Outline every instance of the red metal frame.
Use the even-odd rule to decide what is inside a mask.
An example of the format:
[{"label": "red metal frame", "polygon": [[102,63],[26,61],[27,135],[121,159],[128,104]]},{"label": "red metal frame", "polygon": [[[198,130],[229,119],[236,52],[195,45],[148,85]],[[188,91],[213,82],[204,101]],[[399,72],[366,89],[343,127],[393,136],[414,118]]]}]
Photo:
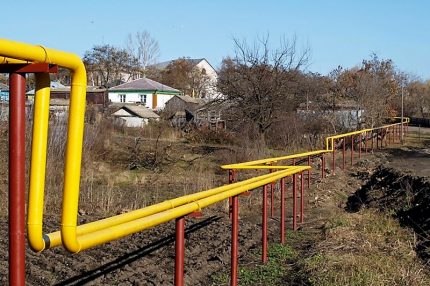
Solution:
[{"label": "red metal frame", "polygon": [[280,224],[280,240],[281,244],[284,244],[285,242],[285,178],[282,178],[280,181],[281,202],[280,207],[281,207]]},{"label": "red metal frame", "polygon": [[343,143],[342,156],[343,162],[342,169],[345,170],[345,150],[346,148],[345,144],[346,146],[345,138],[343,138]]},{"label": "red metal frame", "polygon": [[292,188],[293,194],[292,198],[293,200],[293,230],[296,230],[297,228],[297,192],[296,188],[297,180],[296,174],[293,174],[292,181],[293,179],[293,184]]},{"label": "red metal frame", "polygon": [[[270,185],[271,201],[271,217],[273,220],[274,214],[274,183],[273,181]],[[269,173],[272,173],[273,171],[273,169],[271,169],[270,168]]]},{"label": "red metal frame", "polygon": [[11,73],[9,78],[10,82],[9,129],[9,281],[10,285],[25,285],[25,81],[25,75],[20,73]]},{"label": "red metal frame", "polygon": [[237,285],[238,277],[238,236],[239,218],[238,220],[239,204],[238,197],[237,195],[232,198],[232,219],[231,236],[232,234],[231,241],[231,277],[230,284],[231,286],[235,286]]},{"label": "red metal frame", "polygon": [[176,230],[175,251],[175,286],[183,286],[184,284],[184,268],[185,246],[185,219],[186,218],[182,217],[181,218],[177,218],[175,222],[176,226]]},{"label": "red metal frame", "polygon": [[351,135],[351,166],[353,165],[353,161],[354,145],[354,135]]},{"label": "red metal frame", "polygon": [[334,176],[335,173],[335,159],[336,143],[335,145],[336,140],[334,138],[333,141],[333,145],[332,160],[332,170]]},{"label": "red metal frame", "polygon": [[[308,174],[307,181],[308,185],[308,189],[310,188],[311,180],[311,168],[307,170]],[[311,166],[311,156],[308,156],[308,166]]]},{"label": "red metal frame", "polygon": [[268,221],[267,215],[268,217],[267,210],[267,193],[268,185],[263,186],[263,193],[262,212],[262,263],[266,263],[268,259],[267,254],[268,243],[267,236],[267,219]]},{"label": "red metal frame", "polygon": [[300,173],[301,179],[301,187],[300,192],[301,190],[300,199],[300,223],[303,223],[304,221],[304,181],[303,172]]}]

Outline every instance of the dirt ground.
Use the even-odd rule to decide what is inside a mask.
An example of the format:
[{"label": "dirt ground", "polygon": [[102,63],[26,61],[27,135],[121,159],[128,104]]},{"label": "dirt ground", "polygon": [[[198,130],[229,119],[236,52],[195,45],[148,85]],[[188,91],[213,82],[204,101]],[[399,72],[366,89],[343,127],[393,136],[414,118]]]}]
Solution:
[{"label": "dirt ground", "polygon": [[[173,285],[174,269],[174,223],[168,223],[114,242],[73,255],[60,248],[46,251],[38,254],[27,249],[27,285]],[[373,172],[380,166],[390,167],[407,175],[421,178],[430,176],[430,157],[428,139],[423,139],[422,147],[410,146],[391,148],[363,156],[361,160],[357,159],[354,166],[343,171],[337,167],[335,177],[329,170],[327,178],[321,181],[318,165],[313,173],[313,183],[305,198],[305,222],[298,231],[304,234],[303,243],[296,246],[303,251],[309,251],[309,245],[318,238],[321,228],[327,223],[326,219],[333,213],[333,209],[347,209],[348,197],[363,188]],[[186,240],[185,281],[186,285],[210,285],[214,274],[228,273],[230,265],[230,223],[223,204],[217,209],[205,210],[202,218],[187,218]],[[258,259],[252,253],[257,253],[261,246],[261,193],[258,189],[249,197],[240,197],[241,210],[240,215],[239,242],[240,264],[258,263]],[[3,217],[0,223],[0,263],[1,285],[7,284],[7,221]],[[269,243],[279,242],[279,210],[277,206],[274,218],[269,220]],[[287,226],[290,233],[291,219],[291,192],[288,192],[287,201],[288,215]],[[309,281],[291,280],[286,276],[285,284],[306,285]],[[54,227],[59,223],[48,218],[46,224],[48,229]],[[94,220],[95,218],[82,215],[79,220]],[[334,205],[335,201],[340,203]]]}]

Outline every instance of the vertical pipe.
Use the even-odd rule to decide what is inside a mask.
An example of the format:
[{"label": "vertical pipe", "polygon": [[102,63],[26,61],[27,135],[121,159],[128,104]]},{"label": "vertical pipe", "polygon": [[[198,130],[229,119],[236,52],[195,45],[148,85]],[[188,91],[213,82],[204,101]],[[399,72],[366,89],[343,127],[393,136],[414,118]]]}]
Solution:
[{"label": "vertical pipe", "polygon": [[296,174],[293,174],[293,189],[292,187],[293,193],[293,197],[292,195],[293,203],[293,230],[296,230],[297,228],[297,219],[296,221],[297,215],[297,191],[296,187],[297,183],[297,179]]},{"label": "vertical pipe", "polygon": [[372,129],[371,134],[371,147],[373,153],[374,147],[374,133]]},{"label": "vertical pipe", "polygon": [[360,132],[359,137],[359,142],[358,146],[359,150],[359,158],[361,158],[362,146],[362,135]]},{"label": "vertical pipe", "polygon": [[25,285],[25,74],[13,73],[9,77],[10,83],[9,127],[9,285]]},{"label": "vertical pipe", "polygon": [[342,155],[343,165],[342,167],[344,171],[345,169],[345,152],[346,146],[344,145],[346,145],[345,141],[346,141],[344,136],[343,141],[343,146]]},{"label": "vertical pipe", "polygon": [[280,181],[281,202],[281,210],[280,229],[280,238],[281,244],[284,244],[285,242],[285,178],[282,178]]},{"label": "vertical pipe", "polygon": [[[274,183],[273,181],[270,185],[271,199],[271,217],[273,220],[274,214]],[[269,173],[272,173],[273,171],[273,169],[271,169],[270,168]]]},{"label": "vertical pipe", "polygon": [[238,197],[237,195],[232,198],[232,224],[231,233],[232,237],[231,248],[231,281],[230,285],[232,286],[236,286],[238,281],[238,231],[239,223],[238,218],[239,206]]},{"label": "vertical pipe", "polygon": [[185,218],[181,217],[176,219],[176,230],[175,253],[175,286],[183,286],[184,284],[184,267],[185,245]]},{"label": "vertical pipe", "polygon": [[301,172],[301,185],[300,206],[300,223],[303,223],[304,221],[304,181],[303,172]]},{"label": "vertical pipe", "polygon": [[335,140],[334,138],[332,142],[333,147],[332,158],[332,170],[334,176],[335,173],[335,154],[336,148],[335,144]]},{"label": "vertical pipe", "polygon": [[369,153],[368,152],[368,134],[366,130],[365,135],[365,154]]},{"label": "vertical pipe", "polygon": [[[233,169],[229,169],[228,172],[228,183],[230,184],[234,183],[235,178],[234,178],[235,176],[234,171]],[[232,199],[230,196],[228,200],[229,202],[229,208],[228,210],[229,214],[229,218],[232,219]]]},{"label": "vertical pipe", "polygon": [[351,166],[353,165],[353,161],[354,145],[354,135],[351,135]]},{"label": "vertical pipe", "polygon": [[268,245],[267,240],[267,193],[268,185],[264,185],[263,190],[263,204],[262,209],[263,207],[262,214],[262,262],[265,263],[267,262],[267,249]]},{"label": "vertical pipe", "polygon": [[[310,189],[311,177],[311,169],[308,169],[308,175],[307,179],[308,189]],[[308,156],[308,166],[311,166],[311,158],[312,157]]]},{"label": "vertical pipe", "polygon": [[322,160],[321,168],[322,166],[321,171],[321,178],[323,179],[325,175],[325,155],[324,152],[321,156],[321,162]]}]

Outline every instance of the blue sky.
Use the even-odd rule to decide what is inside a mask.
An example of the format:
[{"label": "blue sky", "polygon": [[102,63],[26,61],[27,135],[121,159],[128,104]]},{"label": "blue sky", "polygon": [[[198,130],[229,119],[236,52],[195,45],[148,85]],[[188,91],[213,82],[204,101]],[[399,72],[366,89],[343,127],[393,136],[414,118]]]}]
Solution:
[{"label": "blue sky", "polygon": [[185,0],[179,1],[155,0],[151,1],[125,0],[119,1],[109,0],[39,1],[22,0],[20,1],[4,1],[0,18],[0,26],[3,28],[0,37],[42,45],[53,48],[75,52],[81,56],[95,44],[110,44],[123,47],[127,34],[146,29],[159,41],[162,61],[184,56],[194,58],[206,57],[214,66],[219,66],[222,58],[233,53],[232,37],[251,40],[256,36],[268,33],[275,44],[282,35],[291,36],[295,34],[300,45],[308,43],[312,51],[312,59],[308,70],[325,74],[339,65],[349,67],[357,65],[375,51],[380,57],[393,59],[396,65],[402,70],[416,75],[424,79],[430,79],[430,1],[371,0],[341,1],[322,0],[284,1],[241,1],[226,0],[198,1]]}]

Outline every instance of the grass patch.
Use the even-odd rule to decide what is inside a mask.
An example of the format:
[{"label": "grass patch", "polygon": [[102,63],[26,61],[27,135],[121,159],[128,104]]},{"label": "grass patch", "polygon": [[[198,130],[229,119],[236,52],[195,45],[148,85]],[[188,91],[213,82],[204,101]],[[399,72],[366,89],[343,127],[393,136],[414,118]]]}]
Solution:
[{"label": "grass patch", "polygon": [[[239,285],[283,285],[282,281],[288,271],[288,261],[295,258],[297,254],[290,245],[273,244],[269,246],[268,253],[269,261],[265,264],[261,264],[258,260],[256,264],[239,267]],[[230,273],[221,273],[212,277],[213,281],[212,285],[229,285],[230,277]],[[257,259],[261,258],[261,252],[256,252],[251,254]]]},{"label": "grass patch", "polygon": [[410,231],[400,227],[399,223],[389,215],[371,210],[362,210],[361,212],[352,214],[348,213],[340,214],[325,225],[325,239],[315,246],[315,251],[312,255],[300,262],[302,268],[310,283],[323,286],[330,285],[430,285],[430,276],[418,259],[414,250],[415,242],[414,234]]}]

